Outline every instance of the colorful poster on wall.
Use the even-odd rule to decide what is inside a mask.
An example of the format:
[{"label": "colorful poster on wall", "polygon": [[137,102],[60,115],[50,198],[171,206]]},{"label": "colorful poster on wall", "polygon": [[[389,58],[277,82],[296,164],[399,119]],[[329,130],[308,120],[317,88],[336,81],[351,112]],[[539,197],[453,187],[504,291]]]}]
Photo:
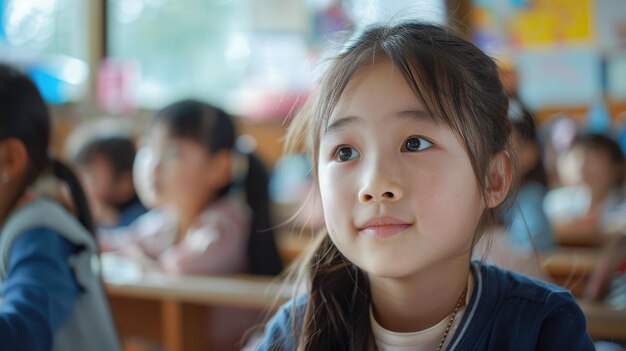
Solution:
[{"label": "colorful poster on wall", "polygon": [[522,10],[512,13],[509,30],[511,43],[514,47],[530,47],[552,45],[556,44],[589,42],[593,40],[592,21],[592,7],[591,0],[533,0],[530,5]]},{"label": "colorful poster on wall", "polygon": [[474,29],[474,40],[483,50],[492,51],[508,51],[518,49],[538,48],[556,45],[590,43],[594,42],[594,13],[597,0],[472,0],[472,21]]}]

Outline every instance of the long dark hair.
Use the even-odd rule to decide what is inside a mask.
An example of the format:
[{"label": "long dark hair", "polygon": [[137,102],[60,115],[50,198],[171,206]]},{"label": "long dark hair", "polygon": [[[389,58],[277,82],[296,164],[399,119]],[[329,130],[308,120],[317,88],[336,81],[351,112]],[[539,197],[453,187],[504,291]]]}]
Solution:
[{"label": "long dark hair", "polygon": [[15,199],[11,199],[13,204],[39,176],[45,172],[51,171],[54,176],[66,184],[70,190],[77,217],[81,224],[93,234],[93,222],[86,198],[82,188],[77,178],[69,168],[59,161],[48,156],[48,148],[50,137],[50,116],[46,105],[36,86],[26,75],[14,68],[4,64],[0,64],[0,140],[15,138],[22,142],[27,150],[28,158],[28,166],[20,190]]},{"label": "long dark hair", "polygon": [[[260,274],[277,275],[282,269],[282,263],[275,244],[268,191],[269,175],[263,163],[254,155],[250,153],[245,155],[247,163],[246,173],[239,185],[232,181],[217,191],[216,199],[227,195],[233,186],[240,186],[245,189],[246,200],[252,211],[251,231],[249,239],[248,252],[251,273]],[[176,102],[167,106],[155,114],[152,123],[163,123],[171,137],[189,139],[201,144],[210,154],[225,150],[230,151],[235,149],[236,141],[236,128],[232,117],[221,109],[201,101],[188,99]]]},{"label": "long dark hair", "polygon": [[[513,129],[522,142],[531,143],[540,151],[541,147],[539,143],[536,124],[532,113],[515,97],[511,97],[509,102],[518,107],[514,111],[511,105],[509,108],[509,118],[512,123]],[[520,178],[520,184],[525,184],[533,181],[542,184],[544,187],[548,185],[547,173],[541,155],[539,155],[536,164],[524,174],[519,174]]]},{"label": "long dark hair", "polygon": [[[315,92],[289,127],[286,149],[290,151],[303,144],[313,160],[313,177],[317,179],[317,162],[321,135],[327,126],[330,117],[351,78],[360,67],[384,59],[390,60],[399,70],[425,108],[437,121],[451,128],[467,151],[479,187],[483,194],[483,199],[487,198],[489,164],[494,156],[501,152],[512,158],[510,140],[511,127],[507,117],[508,101],[498,76],[495,63],[478,48],[447,29],[434,25],[415,22],[404,22],[396,25],[367,27],[349,40],[346,46],[331,62]],[[368,306],[371,298],[366,274],[344,257],[324,232],[316,244],[300,264],[300,283],[305,284],[309,293],[302,320],[294,310],[292,328],[296,350],[367,350],[372,341],[368,311]],[[476,229],[474,240],[478,239],[485,229],[492,226],[511,203],[510,194],[508,200],[493,208],[486,208]]]}]

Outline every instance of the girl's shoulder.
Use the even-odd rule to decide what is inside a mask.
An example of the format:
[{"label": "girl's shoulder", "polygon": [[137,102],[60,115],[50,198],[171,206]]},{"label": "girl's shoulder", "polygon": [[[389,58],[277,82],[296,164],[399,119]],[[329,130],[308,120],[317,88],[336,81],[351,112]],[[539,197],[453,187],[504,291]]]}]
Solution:
[{"label": "girl's shoulder", "polygon": [[239,227],[246,228],[251,215],[251,211],[240,197],[236,196],[227,195],[217,201],[205,209],[200,215],[198,219],[198,226],[203,226],[207,225],[212,226],[217,224],[215,223],[230,224],[235,224],[235,227]]},{"label": "girl's shoulder", "polygon": [[[93,235],[87,231],[73,215],[66,209],[55,201],[42,197],[33,200],[14,210],[8,217],[1,229],[0,236],[0,256],[4,257],[5,253],[9,250],[13,242],[21,235],[34,229],[46,229],[55,233],[75,245],[84,247],[91,251],[96,251],[97,247]],[[1,272],[4,267],[0,267]]]},{"label": "girl's shoulder", "polygon": [[540,303],[575,302],[570,292],[561,287],[548,282],[487,264],[481,264],[479,267],[484,285],[484,293],[496,295],[491,298],[497,298],[505,303],[508,300],[526,300]]},{"label": "girl's shoulder", "polygon": [[140,216],[127,227],[125,228],[120,228],[119,232],[123,232],[124,230],[131,231],[140,236],[146,236],[157,235],[164,232],[170,233],[176,229],[177,222],[176,215],[174,210],[165,206],[161,206],[150,210]]},{"label": "girl's shoulder", "polygon": [[298,330],[297,326],[301,321],[304,316],[308,295],[304,294],[293,299],[280,306],[277,311],[268,322],[265,327],[262,339],[256,346],[255,350],[292,350],[294,344],[294,330]]},{"label": "girl's shoulder", "polygon": [[[473,296],[468,309],[469,311],[464,334],[459,342],[460,349],[481,349],[486,345],[497,345],[499,350],[556,349],[579,350],[588,350],[592,343],[586,332],[585,319],[584,314],[569,291],[555,285],[528,277],[493,266],[475,264],[475,275],[476,282]],[[486,328],[490,333],[483,333]]]}]

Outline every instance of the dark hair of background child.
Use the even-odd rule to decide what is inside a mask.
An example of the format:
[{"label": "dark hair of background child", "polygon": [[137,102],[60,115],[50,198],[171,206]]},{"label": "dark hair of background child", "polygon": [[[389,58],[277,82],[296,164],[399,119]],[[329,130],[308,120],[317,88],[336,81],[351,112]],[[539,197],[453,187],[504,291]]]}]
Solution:
[{"label": "dark hair of background child", "polygon": [[110,136],[98,138],[87,143],[79,152],[76,157],[76,163],[82,165],[86,165],[93,161],[96,157],[102,157],[111,165],[114,175],[118,177],[125,172],[132,172],[136,149],[134,143],[130,138],[122,136]]},{"label": "dark hair of background child", "polygon": [[[157,112],[152,123],[164,123],[171,137],[190,139],[202,144],[209,153],[235,149],[236,135],[233,119],[224,111],[218,108],[197,100],[184,100],[170,105]],[[248,162],[248,171],[241,185],[245,190],[246,200],[252,211],[251,232],[249,237],[248,254],[251,269],[250,273],[259,274],[276,275],[282,271],[282,263],[276,246],[271,216],[268,186],[269,182],[269,175],[263,163],[253,154],[247,154]],[[225,196],[235,184],[231,182],[218,191],[217,198]]]},{"label": "dark hair of background child", "polygon": [[50,168],[54,176],[66,184],[70,191],[78,220],[84,226],[93,234],[94,225],[84,192],[75,174],[64,164],[49,156],[48,152],[51,124],[48,109],[42,97],[34,83],[23,73],[14,68],[4,64],[0,64],[0,140],[15,138],[21,141],[26,147],[29,163],[22,186],[16,198],[10,200],[14,205],[26,190],[42,174]]}]

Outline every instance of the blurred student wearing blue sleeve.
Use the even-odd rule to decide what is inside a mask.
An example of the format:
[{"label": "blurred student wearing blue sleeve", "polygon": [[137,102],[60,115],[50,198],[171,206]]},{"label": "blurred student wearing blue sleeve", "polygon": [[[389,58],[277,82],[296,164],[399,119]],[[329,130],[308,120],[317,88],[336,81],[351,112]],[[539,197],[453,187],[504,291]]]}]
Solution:
[{"label": "blurred student wearing blue sleeve", "polygon": [[[47,152],[50,130],[50,119],[46,106],[34,84],[18,70],[5,65],[0,65],[0,303],[0,344],[3,350],[120,350],[99,277],[97,247],[91,231],[92,224],[88,206],[77,179],[67,167],[49,157]],[[71,191],[72,201],[66,201],[62,189],[64,185]]]}]

